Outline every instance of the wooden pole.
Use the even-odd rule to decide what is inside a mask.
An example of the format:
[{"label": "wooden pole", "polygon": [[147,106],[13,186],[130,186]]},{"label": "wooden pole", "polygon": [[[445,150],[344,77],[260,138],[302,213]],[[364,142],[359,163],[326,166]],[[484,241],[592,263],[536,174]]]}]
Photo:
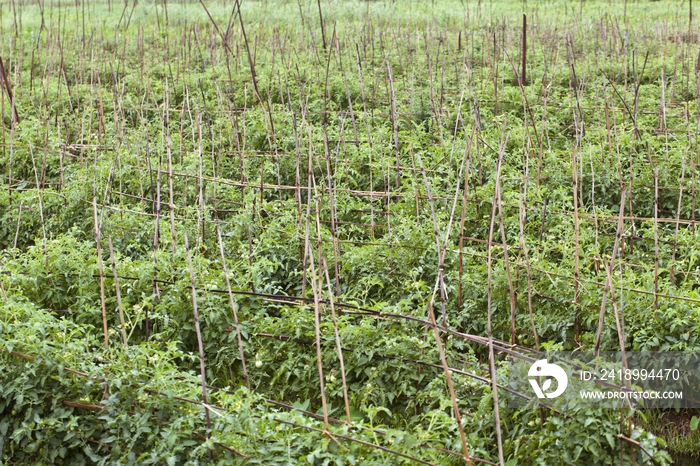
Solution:
[{"label": "wooden pole", "polygon": [[101,305],[104,340],[105,349],[109,347],[108,327],[107,323],[106,310],[105,287],[104,282],[104,269],[101,248],[101,241],[100,224],[98,220],[96,199],[94,196],[93,199],[94,232],[95,236],[97,259],[99,269],[100,283],[100,291]]},{"label": "wooden pole", "polygon": [[20,119],[16,107],[16,105],[9,80],[7,76],[3,61],[0,56],[0,77],[2,81],[0,84],[4,86],[8,96],[10,103],[12,111],[12,120],[13,124],[19,123]]},{"label": "wooden pole", "polygon": [[122,304],[115,258],[113,249],[111,236],[108,236],[108,243],[110,258],[111,265],[115,287],[120,321],[120,327],[122,339],[125,347],[129,346],[128,345],[128,338],[126,332],[125,322]]},{"label": "wooden pole", "polygon": [[527,85],[526,73],[527,53],[527,17],[524,13],[523,16],[522,41],[522,60],[521,81],[521,85]]}]

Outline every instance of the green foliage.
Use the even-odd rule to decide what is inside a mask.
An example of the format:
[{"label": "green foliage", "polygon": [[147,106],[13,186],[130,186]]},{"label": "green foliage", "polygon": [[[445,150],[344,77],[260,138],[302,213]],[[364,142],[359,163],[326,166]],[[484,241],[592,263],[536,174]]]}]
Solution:
[{"label": "green foliage", "polygon": [[[498,462],[497,432],[500,427],[506,464],[668,464],[671,460],[653,422],[633,426],[628,435],[645,449],[620,448],[619,425],[637,415],[578,407],[567,413],[501,405],[497,427],[486,350],[472,336],[486,335],[490,309],[494,338],[534,349],[533,319],[540,345],[570,350],[594,346],[623,187],[627,189],[624,228],[602,326],[602,350],[615,350],[620,345],[611,300],[620,304],[628,350],[694,351],[700,346],[695,143],[691,122],[697,112],[695,62],[697,47],[673,7],[654,3],[550,2],[535,6],[518,2],[322,2],[327,45],[323,45],[317,2],[242,2],[240,19],[226,2],[206,2],[217,29],[197,2],[141,2],[118,8],[110,2],[85,2],[83,13],[77,5],[16,2],[0,13],[0,49],[23,121],[12,125],[9,106],[3,104],[0,138],[0,455],[6,464],[411,464],[414,457],[437,464],[462,464],[462,444],[436,342],[426,320],[438,277],[444,277],[445,322],[454,333],[440,333],[471,456]],[[528,86],[519,87],[514,79],[522,12],[531,16]],[[578,165],[578,220],[574,219],[572,152]],[[500,205],[491,219],[501,146]],[[496,381],[506,386],[509,369],[498,354]],[[200,376],[200,337],[208,389],[205,405]],[[322,377],[318,370],[315,317],[318,308]],[[119,292],[112,272],[107,237],[113,242]],[[436,248],[436,233],[445,254],[442,270]],[[193,277],[200,330],[194,324]],[[393,73],[395,120],[387,64]],[[93,205],[101,238],[98,258]],[[330,424],[325,426],[321,382]],[[639,59],[651,49],[644,72]],[[511,295],[517,312],[511,323]],[[469,171],[458,176],[467,157]],[[442,320],[439,296],[434,309]],[[219,253],[220,232],[226,264]],[[346,414],[343,375],[348,393]]]}]

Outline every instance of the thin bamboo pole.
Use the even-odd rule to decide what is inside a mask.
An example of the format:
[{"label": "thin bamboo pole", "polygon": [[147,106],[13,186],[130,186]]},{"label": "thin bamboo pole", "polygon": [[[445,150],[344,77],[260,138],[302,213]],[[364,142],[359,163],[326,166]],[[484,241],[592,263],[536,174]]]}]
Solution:
[{"label": "thin bamboo pole", "polygon": [[96,251],[100,282],[100,294],[102,318],[103,327],[104,343],[105,348],[109,347],[108,327],[107,323],[105,290],[104,275],[104,269],[101,248],[101,229],[98,220],[96,197],[93,197],[93,209],[94,231],[96,247]]},{"label": "thin bamboo pole", "polygon": [[111,236],[108,236],[108,243],[110,258],[111,265],[115,287],[120,323],[120,330],[124,346],[128,348],[128,340],[126,332],[126,328],[121,298],[121,294],[119,285],[115,258],[113,249]]},{"label": "thin bamboo pole", "polygon": [[200,367],[200,372],[202,391],[202,398],[205,408],[205,412],[207,429],[211,428],[210,412],[208,405],[205,364],[203,344],[200,326],[197,302],[197,293],[195,283],[195,279],[187,233],[184,231],[184,237],[185,249],[189,271],[192,297],[193,310],[193,314],[198,347]]}]

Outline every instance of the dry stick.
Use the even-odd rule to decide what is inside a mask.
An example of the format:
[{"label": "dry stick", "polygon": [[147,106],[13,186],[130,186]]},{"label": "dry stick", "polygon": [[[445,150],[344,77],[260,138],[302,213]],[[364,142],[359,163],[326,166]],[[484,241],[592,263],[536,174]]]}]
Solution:
[{"label": "dry stick", "polygon": [[99,271],[101,307],[105,348],[109,348],[108,330],[106,312],[105,285],[104,282],[104,271],[101,248],[101,235],[98,219],[96,197],[93,197],[93,208],[94,230],[98,265]]},{"label": "dry stick", "polygon": [[658,223],[659,196],[658,175],[658,167],[654,167],[653,173],[654,179],[654,254],[654,302],[653,302],[655,313],[658,312],[659,307],[658,300],[659,274],[659,246]]},{"label": "dry stick", "polygon": [[579,238],[579,224],[578,201],[578,183],[577,154],[576,145],[572,149],[572,186],[574,210],[574,245],[575,249],[574,260],[574,292],[575,314],[575,340],[578,344],[580,336],[580,297],[579,284],[580,264],[579,253],[580,249]]},{"label": "dry stick", "polygon": [[127,335],[126,335],[124,315],[123,310],[116,266],[112,243],[111,236],[108,236],[108,245],[109,249],[111,266],[114,280],[119,314],[120,321],[120,325],[121,333],[123,341],[125,347],[128,347]]},{"label": "dry stick", "polygon": [[[15,126],[16,125],[12,124],[10,130],[9,160],[8,163],[8,199],[10,207],[12,204],[13,191],[12,187],[13,171],[13,159],[15,147]],[[6,126],[2,125],[3,129],[3,143],[4,141],[4,130]],[[3,103],[5,99],[0,99]]]},{"label": "dry stick", "polygon": [[498,194],[497,204],[498,208],[499,226],[504,256],[504,262],[507,278],[509,288],[510,316],[511,343],[516,343],[516,313],[517,301],[510,268],[510,262],[508,253],[508,249],[502,210],[501,188],[498,185],[496,191]]},{"label": "dry stick", "polygon": [[494,29],[493,34],[493,76],[494,98],[494,115],[498,115],[498,64],[496,60],[497,43],[496,38],[496,32]]},{"label": "dry stick", "polygon": [[322,13],[320,0],[317,0],[317,1],[320,23],[322,35],[323,46],[324,52],[327,48],[327,42],[326,38],[325,25]]},{"label": "dry stick", "polygon": [[389,80],[391,101],[391,115],[393,126],[394,144],[396,163],[396,189],[399,190],[401,186],[400,159],[399,158],[399,138],[398,136],[399,124],[396,105],[396,99],[392,71],[390,62],[387,59],[387,67]]},{"label": "dry stick", "polygon": [[[301,192],[300,169],[300,165],[301,147],[300,143],[299,132],[296,115],[292,106],[292,102],[288,84],[286,85],[287,96],[287,102],[291,115],[294,133],[295,151],[295,195],[297,203],[298,213],[298,220],[297,224],[299,237],[299,254],[302,265],[302,285],[301,294],[305,297],[306,291],[306,251],[301,240],[302,228],[302,207]],[[305,118],[303,106],[300,96],[300,110],[302,113],[302,126]]]},{"label": "dry stick", "polygon": [[43,184],[40,184],[37,168],[32,146],[29,147],[31,157],[33,170],[35,179],[35,183],[37,191],[37,196],[39,207],[40,219],[42,230],[43,239],[44,247],[44,251],[46,255],[46,259],[48,262],[47,245],[47,236],[43,211],[42,190]]},{"label": "dry stick", "polygon": [[492,252],[494,227],[497,205],[500,198],[500,180],[503,157],[508,136],[505,131],[506,120],[504,120],[503,138],[500,147],[496,170],[496,181],[488,234],[487,275],[487,325],[489,357],[489,369],[492,386],[494,411],[499,459],[500,466],[504,466],[504,458],[501,434],[500,415],[498,400],[498,389],[496,381],[495,358],[493,343],[492,322],[492,296],[493,292],[492,273]]},{"label": "dry stick", "polygon": [[665,46],[661,50],[662,55],[661,64],[662,62],[661,71],[661,96],[659,108],[659,114],[661,122],[661,129],[666,132],[666,148],[668,143],[667,123],[666,118],[666,88],[665,65]]},{"label": "dry stick", "polygon": [[[361,57],[360,56],[359,47],[356,43],[357,64],[359,84],[362,98],[364,121],[367,134],[367,139],[369,147],[368,155],[369,157],[368,165],[370,182],[370,190],[374,191],[372,160],[372,156],[373,146],[369,118],[369,114],[367,106],[367,99],[365,94],[363,78]],[[370,199],[370,219],[371,223],[370,232],[373,239],[374,237],[374,228],[375,221],[374,204]]]},{"label": "dry stick", "polygon": [[[626,189],[623,187],[621,191],[621,197],[617,229],[610,261],[611,265],[615,263],[615,258],[617,254],[624,226],[624,213],[626,193]],[[601,338],[608,292],[610,291],[612,284],[610,279],[606,279],[605,287],[604,287],[597,331],[594,350],[596,358],[598,356],[601,342]]]},{"label": "dry stick", "polygon": [[346,418],[348,423],[352,422],[351,417],[349,399],[343,355],[341,343],[339,335],[336,315],[330,279],[328,270],[328,266],[325,258],[322,258],[328,292],[335,338],[341,374],[343,390],[343,394],[346,411]]},{"label": "dry stick", "polygon": [[359,147],[360,143],[359,137],[353,105],[348,83],[347,75],[342,63],[342,57],[341,50],[339,44],[339,40],[336,35],[335,43],[338,60],[339,67],[343,77],[346,94],[346,98],[348,103],[348,110],[350,114],[355,142],[356,147]]},{"label": "dry stick", "polygon": [[[292,106],[291,96],[288,85],[286,86],[287,96],[287,102],[291,116],[294,137],[295,149],[295,195],[297,203],[298,217],[298,230],[301,235],[302,217],[301,186],[300,179],[300,157],[301,153],[298,127],[297,122],[296,115]],[[303,260],[303,248],[300,243],[300,259]]]},{"label": "dry stick", "polygon": [[522,70],[521,75],[519,83],[522,87],[527,85],[526,73],[527,53],[527,15],[523,14],[522,39]]},{"label": "dry stick", "polygon": [[[13,244],[13,249],[17,249],[18,239],[20,231],[21,221],[22,211],[25,209],[22,203],[18,206],[18,216],[17,220],[16,231]],[[27,208],[28,211],[31,208]]]},{"label": "dry stick", "polygon": [[476,126],[474,126],[470,137],[467,141],[465,149],[467,153],[467,158],[463,191],[462,211],[461,214],[459,236],[459,272],[457,306],[459,313],[462,309],[463,299],[462,283],[463,277],[463,253],[464,231],[466,215],[466,207],[468,200],[468,191],[470,172],[471,153],[472,143],[476,130]]},{"label": "dry stick", "polygon": [[[435,102],[435,85],[432,70],[432,62],[430,56],[430,50],[426,40],[426,53],[429,77],[429,87],[431,99],[431,104],[436,125],[439,132],[440,143],[444,145],[442,117],[443,106],[442,108],[443,93],[444,86],[440,86],[440,98],[437,105]],[[442,44],[439,43],[436,53],[436,57],[440,58],[440,49]],[[443,70],[444,64],[443,62],[441,70]]]},{"label": "dry stick", "polygon": [[244,350],[242,338],[236,308],[226,263],[222,237],[220,229],[217,224],[216,230],[218,238],[220,252],[222,263],[222,268],[226,283],[230,304],[234,319],[239,350],[239,353],[241,360],[243,372],[248,390],[250,390],[250,384],[249,377],[246,366]]},{"label": "dry stick", "polygon": [[624,107],[632,120],[634,127],[635,135],[639,136],[639,131],[637,127],[636,119],[635,114],[629,107],[624,99],[620,94],[617,89],[614,83],[601,68],[600,71],[605,77],[611,85],[615,93],[623,104]]},{"label": "dry stick", "polygon": [[[426,187],[429,203],[430,204],[439,261],[439,265],[438,278],[436,282],[436,288],[439,288],[440,294],[442,313],[443,327],[446,327],[446,314],[445,299],[446,301],[444,278],[444,266],[445,252],[446,250],[459,192],[460,182],[464,167],[467,153],[465,152],[462,162],[456,185],[456,189],[449,224],[447,229],[444,248],[441,247],[436,214],[433,200],[430,188],[420,154],[416,153]],[[468,465],[471,465],[471,460],[464,430],[462,425],[459,407],[453,385],[451,375],[442,344],[433,309],[436,291],[435,288],[428,304],[428,310],[430,322],[440,355],[443,368],[455,415],[455,419],[457,423],[460,435],[464,457]]]},{"label": "dry stick", "polygon": [[532,302],[532,291],[533,287],[532,280],[532,269],[525,240],[524,226],[526,209],[526,185],[527,181],[524,181],[523,186],[520,191],[519,216],[520,238],[520,247],[525,259],[525,263],[528,283],[527,288],[528,310],[533,333],[536,351],[539,352],[539,341],[535,323]]},{"label": "dry stick", "polygon": [[9,99],[12,111],[12,117],[13,129],[15,124],[20,123],[20,119],[16,108],[16,104],[12,90],[11,85],[6,73],[2,57],[0,57],[0,78],[3,78],[1,83],[5,89]]},{"label": "dry stick", "polygon": [[[98,140],[102,140],[105,135],[106,129],[105,127],[104,110],[102,95],[102,92],[98,91],[98,127]],[[101,82],[98,73],[93,73],[97,79],[97,89],[101,90],[102,88]]]},{"label": "dry stick", "polygon": [[635,90],[633,106],[634,108],[634,115],[633,119],[635,123],[635,129],[636,125],[638,110],[638,103],[639,91],[641,84],[641,79],[643,78],[644,72],[646,67],[649,54],[649,51],[647,50],[643,64],[642,69],[637,79]]},{"label": "dry stick", "polygon": [[[624,369],[628,368],[626,356],[624,332],[624,323],[620,315],[615,294],[614,287],[612,281],[612,274],[613,264],[612,260],[608,263],[603,259],[603,264],[606,271],[606,281],[609,285],[610,292],[618,336],[618,341],[620,346],[621,358],[621,362]],[[629,379],[626,382],[627,388],[631,387]],[[627,400],[630,408],[632,407],[630,401]]]},{"label": "dry stick", "polygon": [[[648,456],[653,460],[654,456],[645,449],[639,442],[628,437],[622,434],[618,434],[617,436],[619,439],[628,443],[632,446],[635,446],[639,448]],[[634,458],[634,456],[631,457]]]},{"label": "dry stick", "polygon": [[[166,128],[166,149],[168,169],[169,208],[171,229],[171,247],[173,256],[176,256],[176,240],[175,217],[174,191],[173,186],[173,167],[172,163],[171,138],[169,124],[169,112],[166,112],[165,124]],[[169,109],[169,97],[168,82],[166,79],[165,107]]]},{"label": "dry stick", "polygon": [[543,210],[540,228],[538,240],[539,239],[540,244],[542,241],[543,236],[546,220],[548,203],[550,198],[546,197],[543,202]]},{"label": "dry stick", "polygon": [[338,260],[340,253],[338,246],[338,235],[336,217],[336,206],[333,183],[334,179],[333,173],[331,168],[330,153],[328,138],[327,126],[324,122],[323,129],[323,136],[325,159],[326,164],[329,200],[330,219],[331,229],[331,234],[333,246],[334,265],[336,293],[341,294],[340,281],[340,269]]},{"label": "dry stick", "polygon": [[[308,219],[307,224],[307,238],[306,240],[307,254],[311,268],[311,281],[314,298],[315,338],[316,353],[322,404],[325,432],[329,431],[328,418],[328,413],[323,372],[323,368],[321,346],[321,307],[320,296],[321,290],[319,289],[320,283],[320,277],[317,276],[313,251],[310,244],[309,238]],[[313,179],[313,172],[310,172],[314,186],[314,193],[316,208],[316,231],[318,239],[319,257],[319,262],[321,261],[320,224],[319,219],[320,215],[319,210],[319,203],[317,197],[315,181]],[[308,204],[310,207],[310,197]]]},{"label": "dry stick", "polygon": [[434,203],[434,199],[432,195],[424,166],[420,154],[416,154],[422,174],[431,211],[431,214],[436,242],[438,257],[438,275],[431,299],[434,301],[437,291],[440,290],[440,295],[442,319],[443,326],[447,326],[446,317],[446,287],[444,281],[444,265],[447,251],[447,247],[454,217],[460,186],[460,182],[465,166],[467,154],[465,150],[460,167],[457,179],[455,194],[453,200],[452,207],[445,237],[444,246],[441,246],[436,212]]},{"label": "dry stick", "polygon": [[302,296],[304,296],[305,298],[307,277],[307,267],[309,259],[308,251],[310,250],[310,235],[309,226],[311,215],[312,180],[313,176],[313,149],[312,130],[311,125],[308,125],[307,131],[309,143],[308,150],[307,185],[307,204],[305,222],[304,253],[302,264]]},{"label": "dry stick", "polygon": [[428,312],[431,325],[440,356],[443,370],[445,374],[446,380],[452,403],[453,410],[455,414],[455,419],[458,425],[464,458],[468,466],[471,466],[471,459],[464,429],[461,420],[461,416],[453,384],[450,370],[443,347],[433,308],[434,299],[431,299],[428,304]]},{"label": "dry stick", "polygon": [[[514,64],[509,55],[505,49],[502,50],[512,70],[515,74],[517,79],[515,80],[518,82],[522,100],[523,100],[524,111],[529,115],[528,119],[532,127],[535,134],[535,137],[539,147],[542,145],[540,136],[536,125],[534,115],[530,106],[527,97],[524,86],[519,82],[521,81],[518,77],[517,69]],[[539,175],[541,168],[541,166],[538,170],[538,184],[539,182]]]},{"label": "dry stick", "polygon": [[199,170],[198,183],[199,187],[198,200],[199,208],[197,213],[199,218],[198,225],[201,224],[201,246],[203,249],[205,242],[205,223],[206,217],[204,211],[204,190],[203,167],[203,151],[202,128],[202,114],[200,110],[197,121],[198,135],[198,166]]},{"label": "dry stick", "polygon": [[[583,112],[580,103],[579,88],[579,84],[576,72],[574,58],[575,57],[573,45],[571,42],[570,36],[567,37],[571,51],[571,60],[570,65],[573,81],[573,88],[576,101],[576,106],[578,113],[578,118],[580,121],[580,132],[579,129],[579,125],[575,117],[574,122],[576,128],[576,135],[577,145],[581,146],[583,137],[585,134],[585,121]],[[576,117],[576,112],[573,113]]]},{"label": "dry stick", "polygon": [[670,271],[670,282],[675,285],[675,275],[674,273],[678,238],[680,223],[680,219],[682,204],[685,171],[686,169],[686,156],[687,152],[684,152],[684,155],[682,163],[682,172],[680,182],[680,189],[678,202],[677,207],[675,232],[674,234],[673,247]]},{"label": "dry stick", "polygon": [[[696,158],[691,154],[690,164],[691,168],[691,230],[694,236],[696,230],[695,227],[696,198],[696,171],[693,166],[697,163],[692,159]],[[691,136],[690,130],[689,117],[689,111],[688,104],[686,101],[685,106],[685,117],[689,141]],[[696,131],[697,134],[697,128]]]},{"label": "dry stick", "polygon": [[202,390],[203,402],[205,405],[205,410],[207,426],[207,430],[211,428],[210,416],[209,409],[207,405],[206,378],[203,346],[199,320],[197,302],[197,294],[195,284],[194,272],[191,257],[187,233],[183,230],[184,238],[185,248],[190,278],[192,298],[194,320],[198,346],[200,365],[200,370]]},{"label": "dry stick", "polygon": [[[465,191],[468,185],[470,149],[471,147],[471,137],[464,151],[457,179],[455,193],[452,204],[449,221],[447,227],[443,247],[441,245],[435,208],[434,201],[430,188],[425,169],[420,154],[416,154],[424,181],[430,207],[436,241],[437,251],[439,259],[438,275],[429,306],[429,312],[432,317],[432,323],[436,326],[432,304],[435,299],[436,292],[439,288],[440,296],[443,326],[447,327],[446,316],[446,288],[444,282],[444,263],[448,249],[449,239],[458,199],[460,186],[460,181],[466,166],[465,183]],[[458,111],[457,121],[455,125],[455,138],[460,120],[460,112]],[[451,387],[451,377],[448,370],[446,374],[448,382],[448,387]],[[458,412],[455,408],[458,424],[461,428],[461,419]],[[456,399],[452,390],[450,392],[453,402],[456,406]],[[460,99],[460,110],[464,94],[463,90]],[[464,446],[467,453],[467,461],[469,462],[468,452],[465,442]],[[443,342],[439,341],[437,346],[441,348]],[[451,153],[455,149],[453,144]],[[460,436],[464,430],[460,429]],[[463,216],[464,218],[464,203],[463,205]],[[439,333],[436,335],[439,340]],[[473,129],[472,136],[475,134]],[[463,219],[462,220],[462,230],[463,228]]]},{"label": "dry stick", "polygon": [[[161,203],[161,179],[162,159],[162,155],[159,155],[158,160],[158,164],[156,178],[156,185],[155,190],[156,192],[151,195],[155,194],[155,205],[152,205],[155,211],[154,239],[153,244],[153,256],[154,266],[157,262],[157,258],[156,254],[159,246],[160,236],[160,225]],[[147,137],[146,157],[148,158],[149,167],[151,167],[150,155],[148,141],[148,135]],[[157,294],[158,289],[155,280],[153,286],[154,292]],[[148,337],[148,326],[145,333]],[[151,184],[152,182],[152,173],[151,175]],[[152,184],[150,189],[153,189]]]}]

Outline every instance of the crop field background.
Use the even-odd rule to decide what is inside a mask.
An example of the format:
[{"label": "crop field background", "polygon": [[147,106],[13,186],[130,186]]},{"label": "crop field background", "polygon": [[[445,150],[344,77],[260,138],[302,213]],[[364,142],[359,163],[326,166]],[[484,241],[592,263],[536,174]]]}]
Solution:
[{"label": "crop field background", "polygon": [[693,411],[598,410],[583,406],[563,412],[522,392],[526,407],[508,408],[509,357],[534,359],[540,350],[626,350],[692,351],[700,349],[700,198],[699,20],[687,1],[352,1],[130,1],[0,0],[0,464],[498,464],[503,465],[696,464],[700,437]]}]

